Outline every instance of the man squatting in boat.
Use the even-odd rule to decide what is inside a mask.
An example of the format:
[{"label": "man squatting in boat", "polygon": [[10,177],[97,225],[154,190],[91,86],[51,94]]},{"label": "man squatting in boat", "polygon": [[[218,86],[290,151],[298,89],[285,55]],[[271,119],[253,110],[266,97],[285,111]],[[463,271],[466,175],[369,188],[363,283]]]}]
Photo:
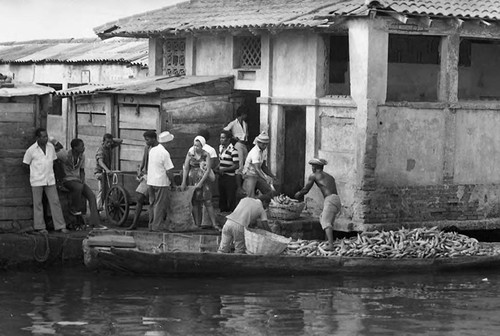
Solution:
[{"label": "man squatting in boat", "polygon": [[328,242],[327,246],[323,249],[328,251],[333,249],[333,225],[336,215],[341,211],[341,205],[340,198],[338,195],[335,179],[329,174],[323,171],[323,167],[328,163],[325,159],[313,158],[308,162],[312,167],[312,174],[309,176],[308,181],[302,190],[299,191],[293,196],[297,199],[302,199],[304,195],[308,193],[314,183],[319,187],[324,197],[324,203],[323,210],[320,216],[320,223],[326,234]]},{"label": "man squatting in boat", "polygon": [[268,221],[266,211],[271,201],[271,197],[267,194],[260,194],[257,198],[247,197],[243,198],[238,204],[233,212],[227,216],[227,220],[222,229],[221,241],[218,251],[220,253],[229,253],[231,249],[231,245],[234,245],[234,253],[245,253],[246,249],[244,232],[246,227],[260,226],[267,231],[271,231],[268,225]]}]

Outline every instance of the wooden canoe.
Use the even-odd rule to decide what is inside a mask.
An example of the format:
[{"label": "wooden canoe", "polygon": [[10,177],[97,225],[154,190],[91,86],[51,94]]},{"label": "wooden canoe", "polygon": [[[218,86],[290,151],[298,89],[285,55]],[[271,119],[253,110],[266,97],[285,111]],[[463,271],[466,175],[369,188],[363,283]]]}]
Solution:
[{"label": "wooden canoe", "polygon": [[[475,269],[486,269],[500,266],[500,255],[484,256],[469,256],[449,258],[417,258],[383,259],[360,257],[310,257],[280,254],[276,255],[226,254],[215,253],[221,237],[217,235],[169,233],[157,233],[134,231],[99,232],[94,230],[83,243],[85,265],[91,269],[105,269],[141,275],[182,276],[231,276],[340,274],[382,274],[393,273],[465,271]],[[96,242],[94,237],[107,235],[109,239],[107,243]],[[136,244],[135,248],[130,246],[131,236]],[[120,235],[124,236],[122,241]]]}]

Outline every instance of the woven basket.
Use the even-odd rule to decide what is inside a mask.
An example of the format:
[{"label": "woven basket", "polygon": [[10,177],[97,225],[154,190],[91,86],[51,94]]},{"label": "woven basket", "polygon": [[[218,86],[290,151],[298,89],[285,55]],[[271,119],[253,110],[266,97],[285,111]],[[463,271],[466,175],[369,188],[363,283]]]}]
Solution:
[{"label": "woven basket", "polygon": [[282,253],[290,242],[292,238],[287,238],[270,232],[262,229],[257,229],[245,228],[245,242],[247,253],[251,254],[270,255],[276,255]]},{"label": "woven basket", "polygon": [[305,202],[292,202],[285,205],[286,204],[271,203],[269,206],[269,210],[268,212],[270,217],[277,219],[291,220],[299,218],[301,213],[305,206]]}]

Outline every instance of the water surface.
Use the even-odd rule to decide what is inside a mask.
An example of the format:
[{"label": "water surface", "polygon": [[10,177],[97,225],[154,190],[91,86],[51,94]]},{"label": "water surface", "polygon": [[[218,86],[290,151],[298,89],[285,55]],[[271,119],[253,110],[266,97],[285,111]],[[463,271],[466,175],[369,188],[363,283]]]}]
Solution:
[{"label": "water surface", "polygon": [[328,276],[294,277],[167,279],[94,273],[78,268],[64,270],[54,269],[37,273],[23,272],[2,272],[0,287],[0,335],[136,335],[155,336],[178,335],[421,335],[498,335],[500,328],[500,271],[456,274],[369,276]]}]

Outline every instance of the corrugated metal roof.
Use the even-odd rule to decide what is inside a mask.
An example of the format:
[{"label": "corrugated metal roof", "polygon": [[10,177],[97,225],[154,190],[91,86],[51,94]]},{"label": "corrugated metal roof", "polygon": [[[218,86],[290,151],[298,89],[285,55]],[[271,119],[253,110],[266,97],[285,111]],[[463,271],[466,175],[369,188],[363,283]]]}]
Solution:
[{"label": "corrugated metal roof", "polygon": [[99,91],[104,91],[113,88],[118,85],[123,83],[110,83],[108,84],[88,84],[80,86],[62,90],[56,91],[56,95],[65,97],[83,95],[88,95],[96,93]]},{"label": "corrugated metal roof", "polygon": [[4,87],[0,88],[0,97],[12,97],[21,96],[42,95],[51,93],[55,91],[53,88],[45,86],[30,83],[20,82],[14,82],[14,88],[8,88]]},{"label": "corrugated metal roof", "polygon": [[109,62],[124,63],[134,65],[147,66],[148,62],[148,41],[144,39],[116,38],[105,40],[96,39],[40,40],[36,41],[16,42],[0,43],[0,63],[32,63],[51,62],[58,63]]},{"label": "corrugated metal roof", "polygon": [[169,91],[181,88],[189,87],[212,82],[217,82],[231,80],[234,76],[152,76],[144,79],[134,80],[128,80],[127,82],[92,85],[85,85],[74,88],[56,91],[56,95],[63,96],[70,96],[87,95],[97,93],[101,93],[105,94],[110,93],[142,95],[150,94],[165,91]]},{"label": "corrugated metal roof", "polygon": [[144,37],[152,35],[173,34],[181,32],[218,29],[299,28],[316,27],[325,23],[325,16],[355,16],[368,14],[369,10],[375,8],[395,11],[401,13],[436,16],[448,16],[496,20],[500,19],[500,0],[381,0],[377,1],[363,0],[193,0],[175,5],[121,19],[97,27],[93,30],[100,36],[104,37],[121,36],[129,36]]}]

